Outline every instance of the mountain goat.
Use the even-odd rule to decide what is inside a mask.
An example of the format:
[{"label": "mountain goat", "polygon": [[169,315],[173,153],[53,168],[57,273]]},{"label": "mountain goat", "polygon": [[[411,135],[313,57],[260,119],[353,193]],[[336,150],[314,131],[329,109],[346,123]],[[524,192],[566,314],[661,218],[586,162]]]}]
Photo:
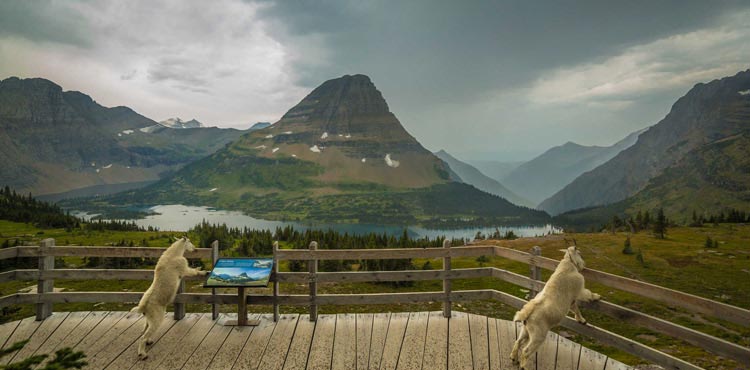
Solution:
[{"label": "mountain goat", "polygon": [[192,252],[196,247],[184,236],[172,244],[160,257],[155,267],[153,283],[144,294],[139,303],[131,312],[138,312],[146,315],[146,321],[138,350],[138,355],[142,360],[147,358],[146,346],[153,343],[153,336],[158,329],[166,313],[167,306],[174,301],[177,292],[182,278],[188,276],[207,275],[208,271],[203,271],[199,268],[190,268],[187,260],[184,256],[185,251]]},{"label": "mountain goat", "polygon": [[516,313],[513,320],[523,322],[522,330],[511,351],[511,358],[513,362],[518,362],[518,350],[522,350],[520,365],[522,369],[528,369],[526,365],[529,357],[533,355],[545,340],[549,329],[557,325],[562,321],[569,311],[573,311],[576,320],[584,325],[586,321],[582,316],[576,302],[578,300],[589,302],[599,300],[600,296],[584,287],[584,276],[580,273],[586,266],[576,246],[571,246],[563,250],[565,255],[540,293],[534,298],[525,304],[521,310]]}]

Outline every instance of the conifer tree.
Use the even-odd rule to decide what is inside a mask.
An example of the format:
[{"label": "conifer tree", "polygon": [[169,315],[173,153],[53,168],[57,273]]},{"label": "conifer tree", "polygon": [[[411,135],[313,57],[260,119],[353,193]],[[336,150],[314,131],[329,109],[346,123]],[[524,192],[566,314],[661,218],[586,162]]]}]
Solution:
[{"label": "conifer tree", "polygon": [[664,239],[667,229],[667,221],[662,208],[658,208],[656,219],[654,220],[653,231],[656,237],[660,239]]}]

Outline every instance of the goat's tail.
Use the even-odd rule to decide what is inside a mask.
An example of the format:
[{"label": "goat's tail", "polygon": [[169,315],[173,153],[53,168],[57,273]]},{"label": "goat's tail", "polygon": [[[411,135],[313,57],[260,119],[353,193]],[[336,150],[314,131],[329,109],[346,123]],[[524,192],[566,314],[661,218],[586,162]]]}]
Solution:
[{"label": "goat's tail", "polygon": [[522,309],[517,312],[516,313],[513,319],[514,322],[525,322],[537,306],[537,302],[535,300],[531,300],[526,304],[522,307]]}]

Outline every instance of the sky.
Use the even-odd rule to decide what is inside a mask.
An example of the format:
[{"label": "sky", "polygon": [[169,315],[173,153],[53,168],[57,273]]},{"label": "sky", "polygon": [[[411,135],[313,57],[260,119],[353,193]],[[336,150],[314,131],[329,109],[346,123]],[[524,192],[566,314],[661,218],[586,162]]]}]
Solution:
[{"label": "sky", "polygon": [[269,1],[216,0],[212,1],[9,1],[0,2],[0,80],[11,76],[48,78],[66,89],[84,92],[104,106],[127,106],[156,121],[172,117],[194,118],[210,126],[246,128],[258,121],[274,122],[323,81],[347,74],[366,74],[371,78],[405,128],[430,150],[444,149],[462,159],[523,161],[570,140],[585,145],[611,145],[632,132],[656,123],[667,114],[672,104],[695,84],[731,75],[750,67],[750,2],[744,1],[400,1],[363,0]]}]

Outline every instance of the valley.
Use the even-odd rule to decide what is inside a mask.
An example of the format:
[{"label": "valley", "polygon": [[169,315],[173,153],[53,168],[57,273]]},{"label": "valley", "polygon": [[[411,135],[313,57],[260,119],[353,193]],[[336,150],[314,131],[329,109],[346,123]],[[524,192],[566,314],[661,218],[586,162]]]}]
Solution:
[{"label": "valley", "polygon": [[145,208],[160,204],[180,204],[238,210],[255,217],[273,220],[310,221],[396,225],[417,225],[425,227],[451,227],[544,224],[548,223],[549,217],[546,213],[514,204],[506,198],[484,192],[471,185],[451,180],[447,164],[426,149],[404,129],[370,79],[363,75],[349,75],[324,82],[273,125],[246,133],[229,145],[206,157],[191,163],[160,181],[141,189],[96,198],[62,202],[66,208],[90,211],[108,216],[125,215],[123,209]]}]

